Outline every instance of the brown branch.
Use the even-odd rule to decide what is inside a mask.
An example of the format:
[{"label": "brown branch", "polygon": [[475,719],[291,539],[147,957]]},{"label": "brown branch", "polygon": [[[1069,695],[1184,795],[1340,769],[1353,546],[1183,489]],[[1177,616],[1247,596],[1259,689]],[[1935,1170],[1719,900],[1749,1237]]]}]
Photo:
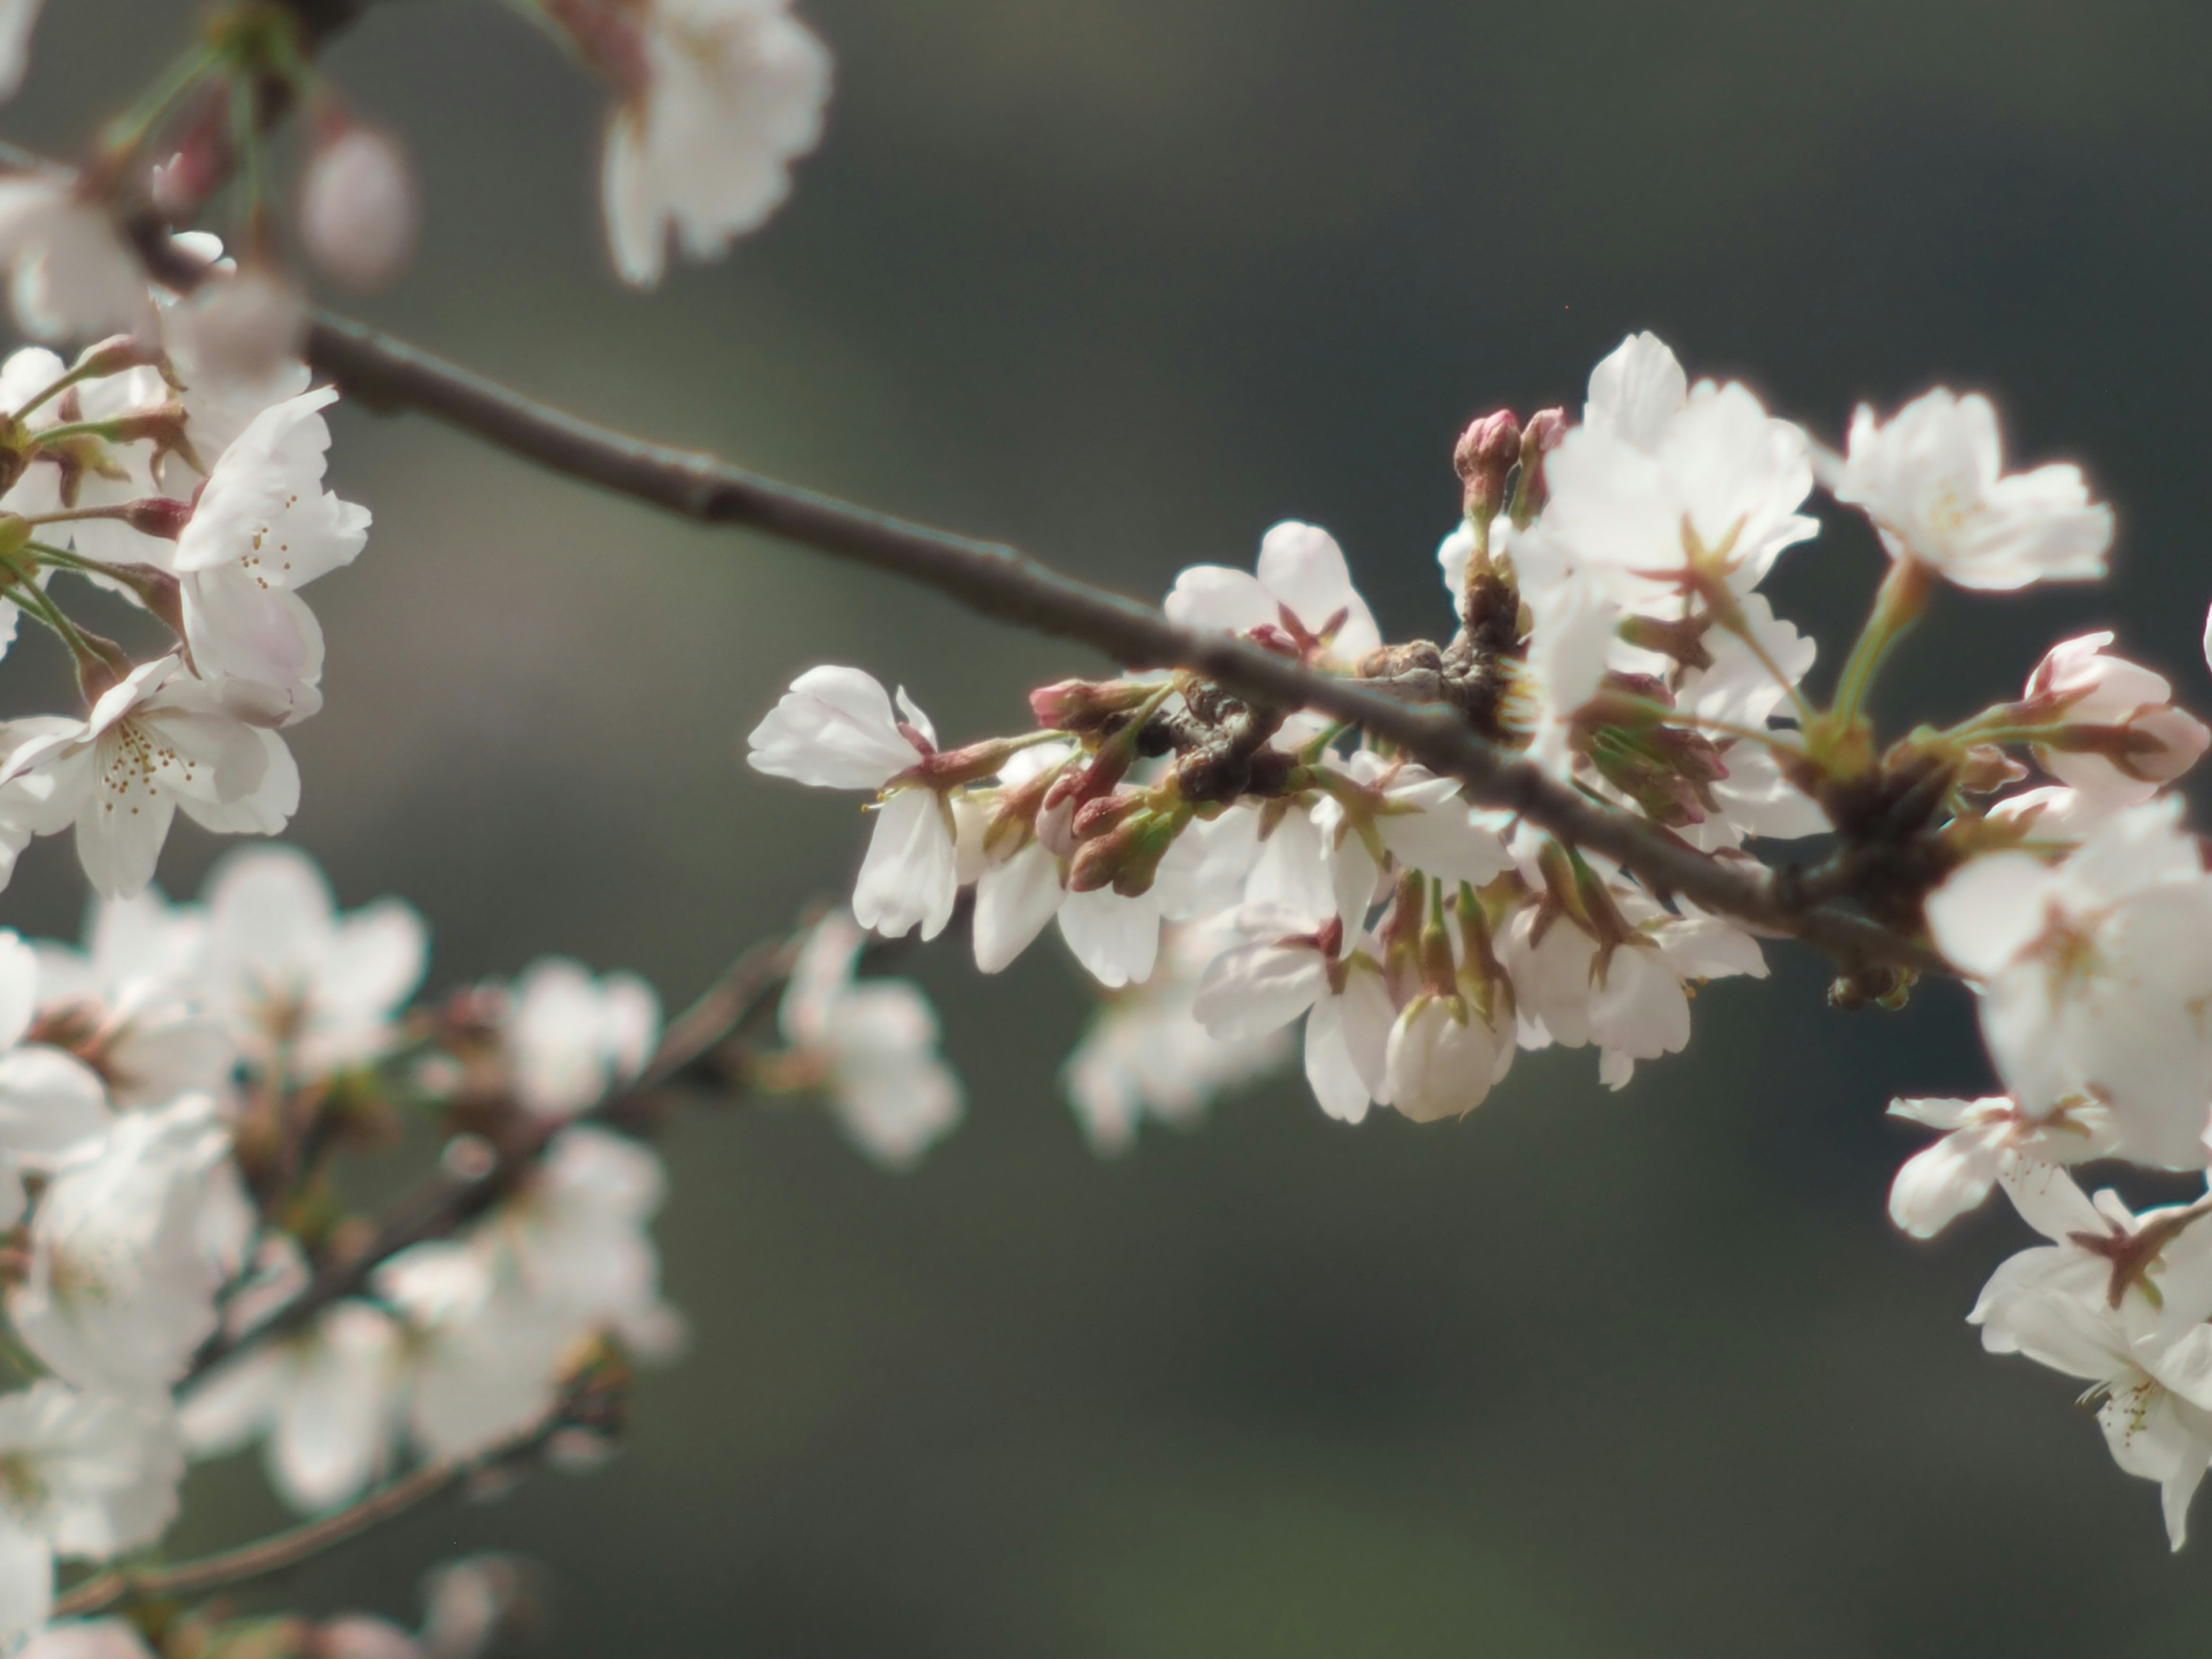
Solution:
[{"label": "brown branch", "polygon": [[712,456],[646,442],[580,420],[349,319],[319,315],[307,343],[309,360],[356,401],[380,412],[420,411],[545,468],[703,523],[754,529],[925,585],[983,614],[1027,629],[1079,641],[1130,667],[1181,666],[1266,703],[1319,709],[1398,746],[1437,773],[1460,779],[1475,800],[1515,811],[1568,841],[1616,860],[1650,886],[1773,932],[1800,937],[1850,967],[1881,965],[1943,972],[1942,960],[1920,944],[1842,909],[1793,904],[1767,871],[1716,860],[1686,846],[1644,819],[1596,803],[1473,732],[1447,708],[1409,705],[1357,681],[1325,676],[1228,635],[1180,628],[1155,609],[1062,574],[1008,547],[906,521],[750,473]]},{"label": "brown branch", "polygon": [[534,1427],[475,1458],[435,1460],[368,1494],[343,1510],[242,1547],[165,1567],[112,1569],[85,1580],[58,1596],[52,1615],[57,1619],[94,1617],[135,1601],[198,1596],[274,1577],[460,1486],[480,1474],[530,1458],[544,1447],[562,1424],[558,1411]]}]

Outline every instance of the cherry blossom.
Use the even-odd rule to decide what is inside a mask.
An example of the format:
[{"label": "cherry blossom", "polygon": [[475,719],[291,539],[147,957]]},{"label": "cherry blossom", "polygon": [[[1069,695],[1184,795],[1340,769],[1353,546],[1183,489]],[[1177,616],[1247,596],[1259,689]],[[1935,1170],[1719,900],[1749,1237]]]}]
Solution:
[{"label": "cherry blossom", "polygon": [[2107,1109],[2091,1100],[2063,1102],[2042,1115],[2029,1115],[2008,1095],[1972,1099],[1901,1098],[1892,1101],[1889,1115],[1944,1131],[1941,1138],[1903,1164],[1893,1183],[1888,1210],[1893,1223],[1912,1237],[1932,1238],[1954,1218],[1979,1206],[2000,1179],[2043,1165],[2072,1164],[2106,1157],[2116,1145]]},{"label": "cherry blossom", "polygon": [[1194,996],[1191,1012],[1214,1039],[1231,1043],[1261,1038],[1305,1014],[1304,1072],[1317,1101],[1330,1115],[1354,1124],[1364,1118],[1371,1101],[1387,1100],[1387,1054],[1396,1011],[1372,951],[1357,947],[1335,913],[1321,919],[1276,906],[1249,906],[1233,914],[1225,924],[1245,941],[1224,951],[1208,964]]},{"label": "cherry blossom", "polygon": [[1115,1155],[1130,1150],[1141,1121],[1149,1116],[1180,1127],[1194,1122],[1215,1096],[1273,1071],[1288,1051],[1281,1030],[1226,1041],[1210,1033],[1193,1012],[1200,975],[1226,940],[1208,925],[1169,929],[1158,965],[1150,978],[1109,1000],[1061,1070],[1064,1089],[1091,1147],[1101,1154]]},{"label": "cherry blossom", "polygon": [[538,1300],[514,1273],[467,1242],[447,1240],[415,1245],[384,1263],[374,1276],[377,1293],[402,1314],[408,1329],[404,1351],[404,1422],[414,1443],[433,1456],[459,1457],[480,1452],[542,1420],[554,1401],[556,1364],[572,1333],[568,1322]]},{"label": "cherry blossom", "polygon": [[878,791],[881,798],[874,831],[854,894],[853,912],[864,927],[897,938],[919,927],[922,939],[934,939],[950,919],[958,891],[956,832],[950,809],[936,790],[906,780],[937,752],[933,726],[901,689],[896,713],[879,683],[855,668],[819,667],[804,673],[749,738],[748,761],[757,771],[815,787]]},{"label": "cherry blossom", "polygon": [[264,1461],[273,1486],[284,1501],[304,1513],[322,1510],[355,1498],[381,1472],[390,1455],[400,1367],[400,1327],[388,1314],[366,1302],[345,1299],[327,1309],[307,1330],[253,1350],[212,1372],[185,1397],[178,1419],[184,1443],[196,1459],[225,1455],[265,1437]]},{"label": "cherry blossom", "polygon": [[1833,490],[1838,500],[1861,507],[1873,520],[1893,560],[1916,560],[1962,588],[2009,592],[2039,581],[2092,580],[2104,576],[2114,527],[2111,507],[2091,502],[2080,468],[2069,464],[2051,464],[2025,473],[2005,474],[1996,411],[1986,398],[1938,387],[1907,405],[1885,424],[1864,404],[1854,413],[1846,459]]},{"label": "cherry blossom", "polygon": [[79,858],[96,890],[106,896],[132,896],[148,884],[177,810],[216,832],[270,834],[282,829],[298,804],[299,775],[288,747],[264,724],[272,712],[241,683],[200,681],[184,672],[180,658],[171,654],[141,665],[99,697],[87,720],[45,718],[12,724],[13,747],[0,767],[0,786],[30,780],[44,793],[26,814],[39,834],[74,826]]},{"label": "cherry blossom", "polygon": [[2110,1106],[2123,1148],[2136,1160],[2172,1168],[2203,1167],[2208,1097],[2212,1097],[2212,1042],[2201,1012],[2212,991],[2212,890],[2194,842],[2178,830],[2178,800],[2140,805],[2112,817],[2056,866],[2025,851],[2000,851],[1967,863],[1928,901],[1927,917],[1938,949],[1978,981],[1982,1032],[2022,1109],[2036,1115],[2075,1096],[2097,1098]]},{"label": "cherry blossom", "polygon": [[155,1540],[175,1514],[183,1462],[166,1405],[140,1404],[113,1396],[81,1393],[61,1382],[45,1380],[0,1399],[0,1642],[15,1644],[43,1625],[52,1609],[56,1557],[102,1561]]},{"label": "cherry blossom", "polygon": [[659,1297],[658,1255],[647,1229],[665,1198],[666,1174],[652,1150],[605,1129],[586,1124],[562,1131],[510,1201],[500,1206],[472,1237],[501,1267],[510,1265],[538,1304],[578,1331],[605,1330],[620,1337],[629,1352],[652,1359],[672,1358],[685,1340],[683,1316]]},{"label": "cherry blossom", "polygon": [[151,335],[155,318],[144,274],[106,206],[80,196],[75,181],[67,174],[36,173],[0,179],[0,264],[11,273],[10,304],[23,331],[39,340],[88,339],[118,333]]},{"label": "cherry blossom", "polygon": [[816,927],[795,963],[779,1014],[780,1030],[790,1049],[790,1084],[817,1091],[847,1136],[875,1160],[894,1169],[908,1167],[959,1122],[965,1103],[959,1081],[939,1055],[939,1020],[918,987],[900,980],[858,980],[854,976],[866,935],[844,912],[831,912]]},{"label": "cherry blossom", "polygon": [[1318,526],[1287,520],[1266,532],[1254,574],[1216,565],[1189,566],[1180,574],[1163,607],[1170,619],[1187,627],[1217,629],[1255,635],[1280,650],[1352,666],[1382,644],[1381,633],[1366,603],[1353,586],[1343,553],[1335,540]]},{"label": "cherry blossom", "polygon": [[1577,577],[1599,582],[1624,607],[1656,616],[1681,615],[1685,593],[1717,583],[1739,596],[1755,586],[1785,549],[1815,534],[1818,524],[1797,511],[1814,483],[1808,441],[1800,428],[1770,416],[1746,387],[1700,381],[1673,410],[1659,414],[1681,372],[1660,373],[1657,343],[1645,337],[1626,342],[1614,356],[1637,360],[1610,374],[1611,358],[1593,375],[1592,398],[1600,417],[1573,429],[1544,465],[1550,501],[1536,526],[1515,542],[1515,564],[1524,577],[1546,589]]},{"label": "cherry blossom", "polygon": [[341,916],[322,872],[304,853],[281,846],[241,851],[220,865],[207,886],[208,974],[213,1003],[225,1016],[242,1048],[260,1057],[288,1055],[297,1068],[312,1073],[365,1063],[388,1046],[393,1015],[418,985],[427,965],[428,935],[421,918],[401,901],[388,898]]},{"label": "cherry blossom", "polygon": [[404,149],[392,136],[359,123],[344,123],[318,144],[301,179],[299,222],[303,245],[318,267],[345,287],[363,291],[382,289],[396,279],[412,257],[418,229],[419,205]]},{"label": "cherry blossom", "polygon": [[2088,1200],[2063,1169],[2041,1164],[2008,1173],[2004,1187],[2021,1215],[2053,1243],[2015,1255],[1999,1266],[1969,1316],[1991,1352],[2016,1352],[2091,1384],[2103,1396],[2097,1417],[2115,1461],[2126,1473],[2159,1481],[2170,1543],[2178,1551],[2185,1540],[2187,1509],[2212,1455],[2212,1235],[2191,1224],[2193,1207],[2171,1206],[2135,1214],[2109,1189]]},{"label": "cherry blossom", "polygon": [[2021,720],[2057,728],[2034,752],[2043,769],[2073,787],[2123,805],[2144,801],[2191,768],[2212,743],[2212,730],[2171,703],[2172,686],[2162,676],[2106,652],[2115,635],[2102,630],[2054,646],[2029,678],[2019,712]]},{"label": "cherry blossom", "polygon": [[215,1297],[225,1276],[221,1252],[210,1248],[211,1230],[233,1231],[246,1224],[234,1175],[224,1162],[229,1137],[210,1098],[188,1096],[167,1109],[121,1115],[87,1155],[65,1165],[44,1191],[31,1215],[29,1273],[7,1294],[7,1313],[27,1346],[56,1373],[83,1388],[144,1396],[182,1376],[197,1348],[217,1327]]},{"label": "cherry blossom", "polygon": [[661,1028],[659,1000],[650,986],[635,975],[617,972],[596,980],[584,965],[567,957],[549,957],[532,964],[515,984],[503,1025],[517,1097],[528,1109],[549,1116],[569,1116],[599,1103],[614,1086],[634,1080],[651,1057]]},{"label": "cherry blossom", "polygon": [[761,225],[788,194],[790,164],[817,143],[831,76],[829,55],[818,40],[791,14],[787,0],[652,0],[628,8],[598,0],[547,0],[547,9],[568,27],[615,82],[619,100],[608,125],[602,178],[603,203],[616,264],[623,280],[639,287],[655,287],[663,275],[672,236],[689,258],[705,261],[722,255],[735,238]]}]

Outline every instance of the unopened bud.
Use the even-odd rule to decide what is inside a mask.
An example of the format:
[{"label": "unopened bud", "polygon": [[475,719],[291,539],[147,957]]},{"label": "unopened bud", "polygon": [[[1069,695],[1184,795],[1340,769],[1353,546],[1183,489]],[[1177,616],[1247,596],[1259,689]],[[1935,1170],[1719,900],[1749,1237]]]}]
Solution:
[{"label": "unopened bud", "polygon": [[1116,680],[1097,682],[1071,679],[1032,690],[1028,700],[1040,727],[1080,733],[1099,730],[1115,716],[1131,713],[1158,694],[1158,686],[1140,681]]},{"label": "unopened bud", "polygon": [[1569,427],[1565,410],[1557,407],[1541,410],[1532,416],[1522,432],[1521,474],[1513,506],[1513,517],[1517,525],[1524,525],[1542,511],[1548,497],[1544,472],[1544,459],[1563,441]]},{"label": "unopened bud", "polygon": [[182,404],[173,399],[160,404],[129,411],[101,424],[100,433],[112,443],[122,444],[150,439],[160,451],[181,450],[186,441],[187,414]]},{"label": "unopened bud", "polygon": [[128,527],[149,536],[168,540],[178,540],[192,517],[193,503],[172,497],[154,496],[139,498],[122,506],[120,516]]},{"label": "unopened bud", "polygon": [[1510,410],[1500,410],[1474,421],[1461,436],[1454,453],[1454,464],[1463,485],[1463,506],[1466,518],[1479,526],[1486,526],[1504,506],[1506,478],[1522,457],[1522,438],[1520,425]]},{"label": "unopened bud", "polygon": [[300,229],[306,251],[317,267],[343,287],[365,292],[388,286],[409,264],[414,250],[419,220],[416,193],[404,150],[395,137],[368,126],[348,123],[319,145],[305,170],[301,187]]},{"label": "unopened bud", "polygon": [[73,372],[86,379],[105,378],[159,362],[159,352],[151,343],[130,335],[119,335],[86,348],[79,357]]},{"label": "unopened bud", "polygon": [[1970,746],[1960,765],[1957,781],[1961,790],[1972,794],[1988,794],[2027,777],[2028,769],[1996,744],[1984,744]]},{"label": "unopened bud", "polygon": [[181,601],[181,584],[179,577],[150,566],[133,567],[132,574],[137,577],[137,593],[149,611],[182,641],[185,632]]},{"label": "unopened bud", "polygon": [[1078,842],[1089,841],[1104,834],[1142,807],[1146,797],[1134,790],[1118,793],[1088,801],[1076,810],[1071,823],[1071,832]]},{"label": "unopened bud", "polygon": [[1070,868],[1067,885],[1074,892],[1093,891],[1109,886],[1121,896],[1135,897],[1150,890],[1159,864],[1188,817],[1186,813],[1162,813],[1147,811],[1131,813],[1103,834],[1080,842]]}]

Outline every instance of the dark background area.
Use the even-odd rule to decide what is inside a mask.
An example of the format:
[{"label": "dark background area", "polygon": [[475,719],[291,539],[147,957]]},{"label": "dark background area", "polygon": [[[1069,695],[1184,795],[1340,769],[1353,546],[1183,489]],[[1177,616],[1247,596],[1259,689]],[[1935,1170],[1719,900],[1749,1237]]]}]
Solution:
[{"label": "dark background area", "polygon": [[[2119,1475],[2065,1380],[1982,1356],[1961,1316],[2020,1228],[1991,1214],[1923,1249],[1887,1227],[1886,1182],[1915,1139],[1881,1121],[1893,1091],[1980,1093],[1988,1082],[1964,996],[1936,987],[1902,1017],[1831,1013],[1804,953],[1774,948],[1775,984],[1714,988],[1691,1052],[1606,1095],[1589,1054],[1534,1056],[1468,1121],[1344,1129],[1285,1082],[1105,1164],[1085,1152],[1054,1077],[1087,1004],[1053,945],[985,981],[951,939],[909,960],[942,1003],[972,1119],[913,1176],[874,1172],[811,1114],[748,1107],[682,1126],[662,1240],[696,1351],[641,1386],[634,1442],[603,1474],[538,1480],[506,1505],[421,1517],[286,1587],[299,1605],[409,1610],[416,1571],[440,1552],[507,1541],[547,1561],[562,1589],[554,1653],[1136,1656],[2179,1654],[2201,1652],[2212,1612],[2212,1544],[2167,1559],[2153,1486]],[[2203,552],[2212,12],[2192,3],[1457,3],[1443,0],[811,0],[840,68],[828,139],[784,214],[729,260],[635,297],[609,276],[592,204],[598,97],[540,36],[493,4],[385,4],[328,61],[341,84],[416,146],[428,195],[422,258],[371,317],[556,402],[884,507],[1015,541],[1071,570],[1152,596],[1188,562],[1243,562],[1281,517],[1331,527],[1389,631],[1448,627],[1431,552],[1456,507],[1450,441],[1483,408],[1577,400],[1591,362],[1641,326],[1832,439],[1858,398],[1890,406],[1936,380],[1996,392],[2017,453],[2079,457],[2122,515],[2112,586],[1995,604],[1948,594],[1899,659],[1891,714],[1956,715],[2014,687],[2051,640],[2110,621],[2202,706]],[[333,479],[378,517],[368,553],[313,593],[330,634],[329,711],[296,734],[307,795],[295,829],[351,902],[404,892],[435,925],[438,984],[512,969],[548,949],[642,969],[679,1002],[739,946],[848,879],[862,843],[853,800],[747,775],[741,737],[796,671],[831,659],[904,681],[951,738],[1018,727],[1029,684],[1103,665],[800,551],[686,529],[527,471],[428,423],[339,412]],[[8,134],[51,149],[82,136],[180,40],[191,7],[143,0],[55,0]],[[1838,659],[1879,572],[1871,540],[1846,523],[1787,562],[1775,597]],[[82,890],[65,844],[41,844],[0,906],[28,931],[74,931]],[[236,1535],[270,1515],[250,1470],[214,1471],[186,1543]],[[188,893],[218,845],[180,831],[163,878]]]}]

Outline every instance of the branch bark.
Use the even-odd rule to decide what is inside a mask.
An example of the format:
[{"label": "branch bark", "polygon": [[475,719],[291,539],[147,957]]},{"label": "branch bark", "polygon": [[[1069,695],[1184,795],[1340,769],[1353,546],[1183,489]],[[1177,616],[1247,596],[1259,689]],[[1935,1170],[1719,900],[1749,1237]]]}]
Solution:
[{"label": "branch bark", "polygon": [[343,1510],[237,1548],[165,1567],[108,1570],[85,1580],[56,1598],[53,1618],[89,1618],[139,1601],[194,1597],[274,1577],[457,1488],[477,1474],[532,1457],[543,1448],[560,1425],[557,1412],[538,1425],[477,1458],[437,1460],[370,1492]]},{"label": "branch bark", "polygon": [[753,529],[924,585],[998,621],[1089,645],[1124,666],[1187,668],[1260,702],[1317,709],[1395,744],[1438,774],[1458,778],[1476,800],[1516,812],[1561,837],[1617,861],[1651,886],[1777,933],[1798,936],[1844,964],[1947,972],[1942,959],[1920,944],[1841,908],[1796,904],[1768,871],[1707,857],[1638,817],[1597,803],[1469,731],[1448,708],[1408,705],[1358,681],[1328,677],[1225,635],[1184,629],[1152,608],[1061,574],[1009,547],[907,521],[751,473],[713,456],[634,439],[548,406],[359,323],[325,314],[315,319],[307,348],[311,362],[356,402],[380,412],[419,411],[544,468],[705,524]]}]

